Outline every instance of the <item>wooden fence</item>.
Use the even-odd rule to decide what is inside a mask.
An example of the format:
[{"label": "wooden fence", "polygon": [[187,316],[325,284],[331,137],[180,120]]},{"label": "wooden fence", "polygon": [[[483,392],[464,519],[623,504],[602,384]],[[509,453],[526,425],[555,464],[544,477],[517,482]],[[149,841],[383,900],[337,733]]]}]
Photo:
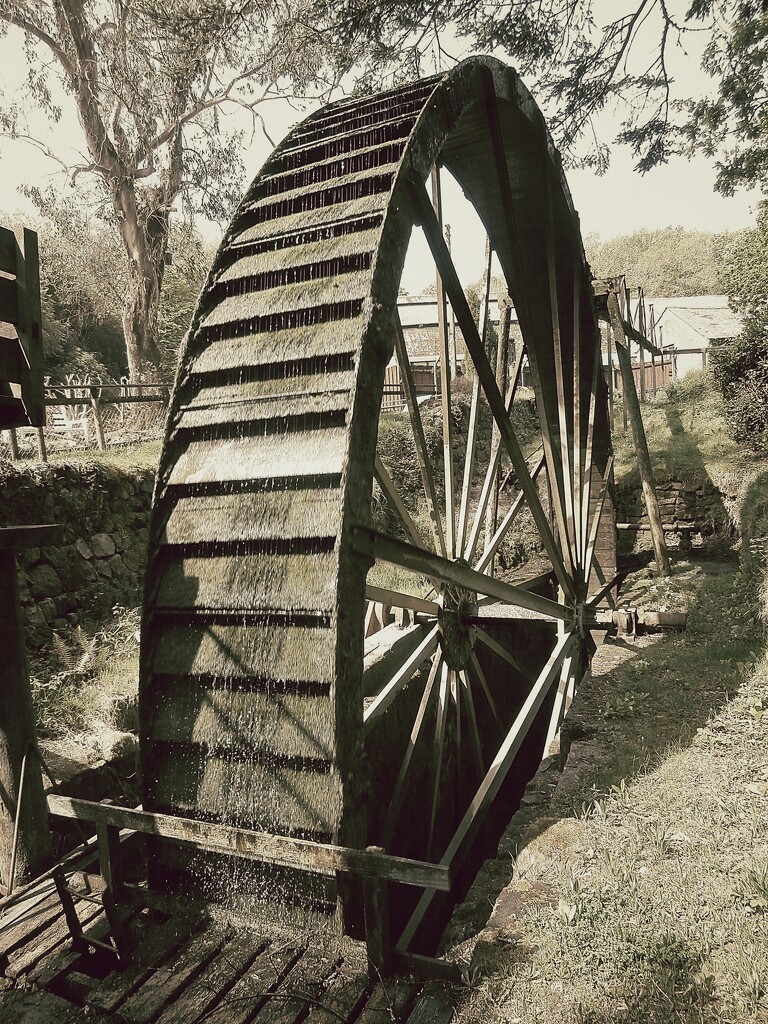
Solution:
[{"label": "wooden fence", "polygon": [[[147,436],[160,436],[163,426],[170,393],[170,387],[164,383],[133,384],[127,381],[108,383],[70,380],[63,384],[52,384],[46,381],[44,403],[46,414],[44,427],[39,427],[36,432],[37,454],[42,461],[47,461],[48,448],[85,449],[96,447],[101,450],[106,450],[110,437],[113,443],[136,439],[136,434]],[[13,428],[7,434],[11,457],[17,460],[21,455],[18,432]],[[149,414],[138,418],[136,406],[146,408]],[[149,412],[152,405],[156,408]]]}]

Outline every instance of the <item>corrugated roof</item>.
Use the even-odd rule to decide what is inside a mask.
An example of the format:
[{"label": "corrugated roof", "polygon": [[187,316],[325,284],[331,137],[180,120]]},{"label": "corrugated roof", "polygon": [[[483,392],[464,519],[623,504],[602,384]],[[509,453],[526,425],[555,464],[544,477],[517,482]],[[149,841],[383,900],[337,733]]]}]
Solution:
[{"label": "corrugated roof", "polygon": [[727,295],[693,296],[652,298],[646,297],[645,301],[647,314],[649,321],[651,306],[657,323],[663,325],[663,318],[668,311],[673,312],[681,320],[690,326],[705,339],[712,340],[736,337],[741,332],[742,326],[740,318],[729,308]]}]

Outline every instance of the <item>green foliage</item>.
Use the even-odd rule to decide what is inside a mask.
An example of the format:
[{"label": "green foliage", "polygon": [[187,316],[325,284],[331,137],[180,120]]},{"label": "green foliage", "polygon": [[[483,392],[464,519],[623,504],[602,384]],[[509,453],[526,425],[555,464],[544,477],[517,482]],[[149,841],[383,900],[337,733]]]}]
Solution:
[{"label": "green foliage", "polygon": [[87,732],[101,726],[126,727],[126,713],[129,705],[135,705],[137,697],[139,632],[139,609],[113,608],[113,619],[90,636],[79,626],[67,634],[53,633],[52,664],[35,666],[30,682],[38,729],[43,735],[58,737],[74,732]]},{"label": "green foliage", "polygon": [[586,255],[596,277],[608,277],[625,274],[630,288],[642,287],[647,297],[665,297],[716,294],[721,292],[715,250],[715,235],[709,232],[687,230],[681,227],[669,227],[661,230],[644,229],[603,241],[597,235],[589,235],[585,240]]},{"label": "green foliage", "polygon": [[713,350],[713,374],[725,400],[726,415],[730,431],[736,441],[762,453],[768,452],[768,299],[768,266],[764,257],[768,246],[768,206],[762,203],[755,228],[718,238],[717,247],[721,278],[732,306],[744,318],[744,329],[740,336]]},{"label": "green foliage", "polygon": [[[591,0],[543,0],[537,3],[480,4],[470,0],[342,0],[329,10],[324,0],[315,0],[316,17],[340,37],[348,53],[360,61],[363,87],[445,69],[456,49],[456,38],[478,52],[496,53],[511,60],[542,105],[555,141],[571,162],[604,170],[610,159],[610,143],[601,134],[598,116],[608,107],[619,109],[622,119],[618,140],[632,149],[641,174],[682,152],[702,152],[717,160],[719,191],[729,195],[737,185],[765,184],[768,155],[765,61],[768,18],[764,5],[744,0],[694,0],[681,6],[637,0],[597,5]],[[672,61],[698,37],[708,40],[701,67],[712,79],[711,99],[692,98],[685,90],[686,75],[672,76]]]}]

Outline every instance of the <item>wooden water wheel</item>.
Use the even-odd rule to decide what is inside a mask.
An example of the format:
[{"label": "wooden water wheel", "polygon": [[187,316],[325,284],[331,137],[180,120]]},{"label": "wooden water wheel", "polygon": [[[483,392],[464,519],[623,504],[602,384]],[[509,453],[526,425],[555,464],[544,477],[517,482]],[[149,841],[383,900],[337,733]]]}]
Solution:
[{"label": "wooden water wheel", "polygon": [[[448,74],[381,94],[338,102],[308,117],[276,148],[240,204],[204,289],[180,364],[155,494],[142,647],[141,738],[144,802],[151,809],[356,846],[383,845],[389,852],[461,865],[501,787],[513,780],[522,752],[538,760],[590,655],[594,611],[611,584],[610,514],[601,518],[610,471],[610,445],[591,285],[575,214],[541,114],[514,72],[493,59],[468,59]],[[510,374],[497,377],[442,237],[437,166],[450,171],[478,212],[508,283],[525,343]],[[441,337],[442,458],[429,455],[396,307],[402,268],[414,224],[424,230],[437,271]],[[376,451],[385,366],[396,351],[423,492],[421,527]],[[545,575],[493,576],[493,557],[520,509],[527,507],[547,563]],[[449,301],[469,356],[473,392],[462,467],[458,464],[445,322]],[[405,608],[415,621],[392,634],[390,647],[364,672],[365,597]],[[524,356],[530,368],[539,421],[540,453],[527,464],[509,413]],[[502,441],[484,465],[474,458],[483,402],[487,403]],[[399,527],[390,536],[370,526],[374,478],[396,512]],[[501,495],[492,536],[484,530],[503,460],[517,483]],[[412,941],[433,900],[429,892],[408,913],[402,943]],[[373,586],[382,563],[393,566],[402,586]],[[272,878],[270,886],[290,898],[296,880]],[[163,868],[192,873],[192,859]]]}]

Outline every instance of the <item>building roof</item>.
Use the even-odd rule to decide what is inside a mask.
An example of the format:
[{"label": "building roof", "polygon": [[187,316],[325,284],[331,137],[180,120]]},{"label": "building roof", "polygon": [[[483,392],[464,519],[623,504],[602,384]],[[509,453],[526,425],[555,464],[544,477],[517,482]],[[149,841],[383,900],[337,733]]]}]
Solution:
[{"label": "building roof", "polygon": [[664,326],[664,321],[669,315],[673,315],[686,324],[707,341],[723,340],[736,337],[742,332],[742,320],[729,306],[726,295],[709,296],[667,298],[663,299],[646,299],[646,307],[653,305],[657,325]]},{"label": "building roof", "polygon": [[[398,311],[403,328],[411,327],[435,327],[438,323],[437,298],[419,298],[401,297],[398,301]],[[492,298],[489,303],[491,323],[498,324],[499,318],[498,299]],[[512,319],[516,321],[516,316],[513,310]]]}]

